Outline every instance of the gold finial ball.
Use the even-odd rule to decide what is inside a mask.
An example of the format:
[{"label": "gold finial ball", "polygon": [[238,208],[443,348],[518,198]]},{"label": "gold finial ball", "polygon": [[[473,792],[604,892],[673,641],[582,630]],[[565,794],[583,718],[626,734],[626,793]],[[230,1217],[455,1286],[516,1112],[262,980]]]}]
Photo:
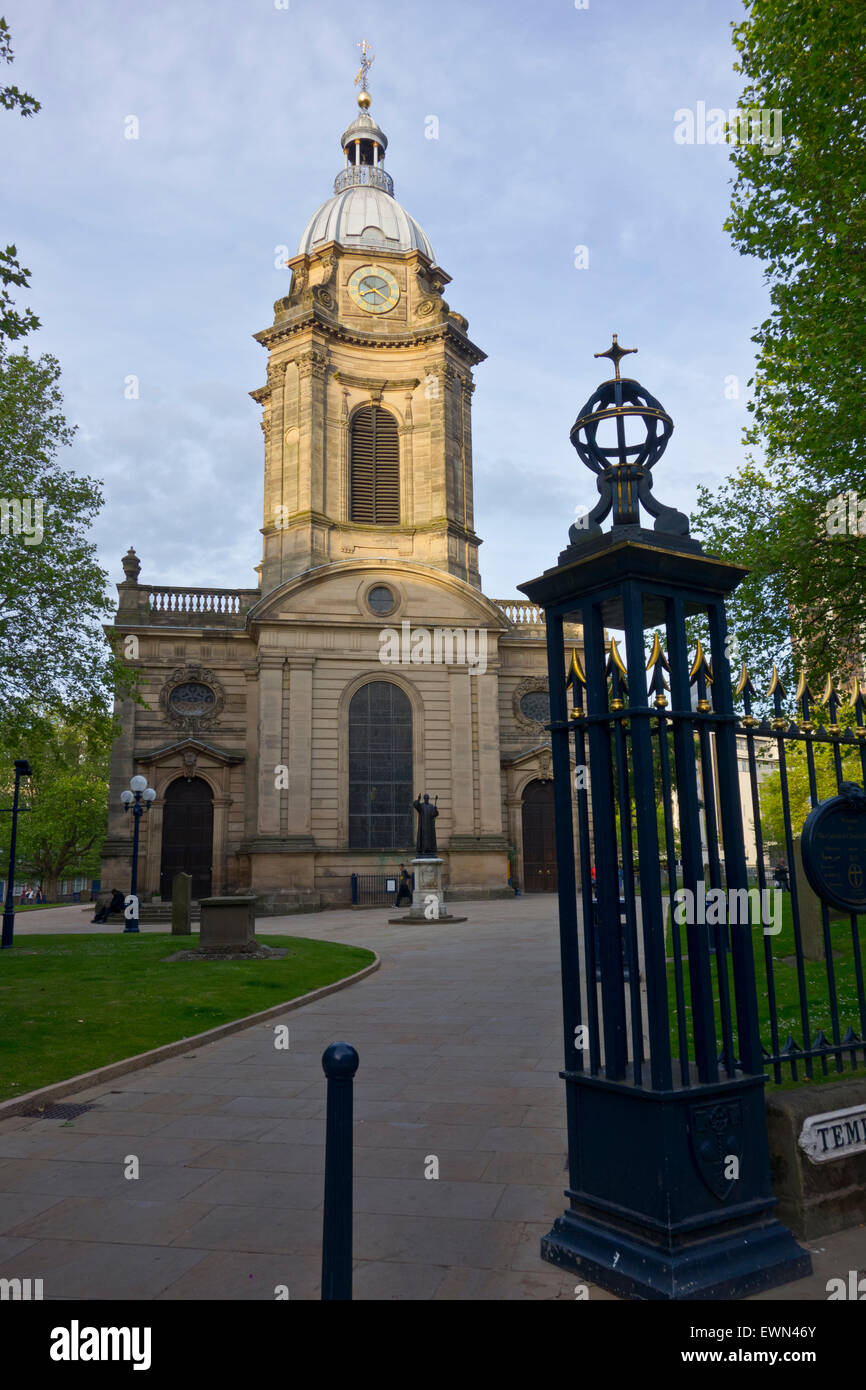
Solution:
[{"label": "gold finial ball", "polygon": [[359,106],[363,111],[367,111],[371,103],[371,98],[369,94],[366,90],[362,90],[359,94],[357,100]]}]

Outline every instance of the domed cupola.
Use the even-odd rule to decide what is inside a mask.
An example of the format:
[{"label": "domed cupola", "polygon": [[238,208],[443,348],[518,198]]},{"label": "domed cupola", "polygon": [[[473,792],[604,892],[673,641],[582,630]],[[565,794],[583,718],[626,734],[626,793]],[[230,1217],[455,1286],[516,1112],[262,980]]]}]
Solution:
[{"label": "domed cupola", "polygon": [[419,251],[435,265],[433,250],[423,230],[393,197],[393,180],[383,166],[388,138],[369,114],[371,98],[366,88],[366,74],[369,64],[365,54],[359,79],[364,85],[358,97],[360,113],[340,137],[345,164],[334,180],[334,195],[316,211],[305,228],[298,247],[298,254],[311,255],[328,242],[334,241],[345,247],[398,252]]}]

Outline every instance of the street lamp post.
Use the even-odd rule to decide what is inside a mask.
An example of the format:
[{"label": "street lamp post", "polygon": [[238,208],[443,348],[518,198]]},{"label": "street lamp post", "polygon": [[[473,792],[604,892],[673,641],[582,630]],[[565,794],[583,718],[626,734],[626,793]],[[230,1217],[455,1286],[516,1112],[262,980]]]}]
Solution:
[{"label": "street lamp post", "polygon": [[13,946],[14,923],[14,880],[20,781],[22,777],[31,777],[31,769],[29,763],[23,759],[15,760],[15,775],[11,830],[9,867],[2,928],[2,939],[0,939],[0,949],[9,949]]},{"label": "street lamp post", "polygon": [[125,790],[120,794],[125,812],[131,809],[134,819],[132,865],[130,898],[134,916],[125,917],[124,933],[139,933],[139,907],[137,895],[138,852],[139,844],[139,829],[141,817],[155,799],[157,794],[154,789],[148,787],[146,777],[139,775],[131,777],[129,790]]}]

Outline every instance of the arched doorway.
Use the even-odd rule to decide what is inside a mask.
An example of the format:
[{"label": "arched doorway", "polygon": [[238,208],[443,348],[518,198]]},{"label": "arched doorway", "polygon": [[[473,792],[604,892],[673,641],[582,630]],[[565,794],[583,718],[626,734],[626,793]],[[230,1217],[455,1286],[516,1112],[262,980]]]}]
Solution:
[{"label": "arched doorway", "polygon": [[555,838],[553,781],[533,780],[524,788],[522,802],[523,873],[525,893],[557,891],[558,882]]},{"label": "arched doorway", "polygon": [[200,778],[179,778],[168,786],[164,798],[161,860],[160,893],[163,900],[171,900],[173,878],[179,871],[192,875],[192,895],[195,900],[211,894],[213,845],[213,793],[207,782]]}]

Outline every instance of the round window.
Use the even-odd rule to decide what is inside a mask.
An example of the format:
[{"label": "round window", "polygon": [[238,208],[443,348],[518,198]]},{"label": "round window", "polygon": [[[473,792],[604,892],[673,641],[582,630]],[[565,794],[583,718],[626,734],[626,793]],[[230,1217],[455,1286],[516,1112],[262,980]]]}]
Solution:
[{"label": "round window", "polygon": [[215,692],[208,686],[199,682],[186,682],[176,687],[171,693],[170,701],[171,709],[182,716],[196,716],[206,714],[215,703]]},{"label": "round window", "polygon": [[520,710],[526,718],[542,723],[547,723],[550,719],[549,694],[544,690],[535,690],[524,694],[520,700]]},{"label": "round window", "polygon": [[396,599],[392,591],[384,585],[377,585],[370,590],[367,596],[367,602],[371,610],[378,616],[383,616],[393,611],[396,606]]}]

